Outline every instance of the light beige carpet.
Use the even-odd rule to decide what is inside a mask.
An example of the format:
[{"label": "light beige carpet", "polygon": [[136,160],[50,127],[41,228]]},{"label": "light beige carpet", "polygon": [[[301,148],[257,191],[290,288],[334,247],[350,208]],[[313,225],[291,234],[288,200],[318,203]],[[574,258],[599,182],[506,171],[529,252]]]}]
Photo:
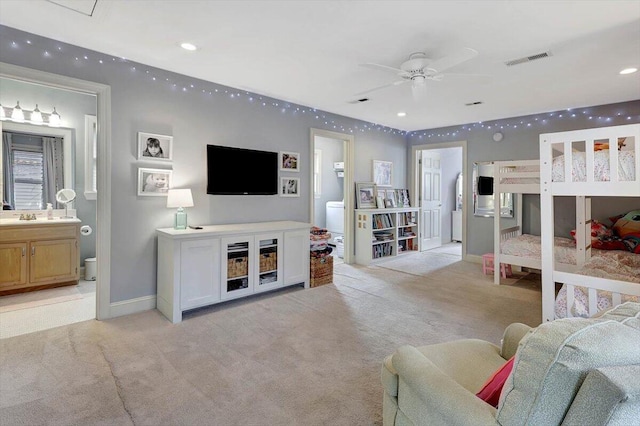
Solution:
[{"label": "light beige carpet", "polygon": [[[402,344],[421,345],[468,337],[485,339],[498,343],[507,324],[517,321],[537,326],[541,319],[540,290],[529,287],[493,285],[489,276],[482,276],[480,265],[457,261],[425,275],[409,274],[378,266],[363,267],[342,264],[334,267],[334,283],[306,290],[297,287],[197,310],[186,315],[183,322],[174,326],[155,310],[106,321],[88,321],[0,341],[0,418],[3,424],[14,425],[333,425],[380,425],[382,412],[381,361]],[[416,255],[416,262],[426,261],[422,255]]]},{"label": "light beige carpet", "polygon": [[73,300],[81,299],[83,297],[76,284],[71,286],[67,286],[37,291],[4,296],[0,297],[0,313],[13,311],[22,309],[26,309]]}]

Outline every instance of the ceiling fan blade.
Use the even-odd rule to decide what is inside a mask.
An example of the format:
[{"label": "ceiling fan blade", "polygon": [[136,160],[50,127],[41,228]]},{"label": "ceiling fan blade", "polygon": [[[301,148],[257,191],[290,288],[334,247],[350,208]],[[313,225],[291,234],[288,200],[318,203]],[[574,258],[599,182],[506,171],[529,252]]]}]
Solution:
[{"label": "ceiling fan blade", "polygon": [[457,51],[452,54],[439,59],[431,63],[427,66],[427,70],[431,73],[441,73],[446,70],[469,60],[477,56],[479,54],[476,50],[469,48],[464,48]]},{"label": "ceiling fan blade", "polygon": [[372,63],[364,63],[359,65],[371,68],[378,69],[386,71],[392,71],[397,74],[407,74],[404,70],[380,64]]},{"label": "ceiling fan blade", "polygon": [[389,87],[396,86],[405,83],[410,80],[400,80],[391,83],[376,87],[356,94],[354,96],[358,97],[372,92],[375,91]]}]

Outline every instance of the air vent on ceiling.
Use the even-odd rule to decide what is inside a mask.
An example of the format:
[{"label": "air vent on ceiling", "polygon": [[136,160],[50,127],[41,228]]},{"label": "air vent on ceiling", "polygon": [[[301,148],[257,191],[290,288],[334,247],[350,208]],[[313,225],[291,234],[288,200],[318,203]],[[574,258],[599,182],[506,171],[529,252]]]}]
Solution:
[{"label": "air vent on ceiling", "polygon": [[529,62],[540,59],[546,58],[550,56],[551,56],[551,51],[546,51],[548,52],[544,52],[517,59],[505,62],[506,67],[507,66],[512,66],[520,64]]},{"label": "air vent on ceiling", "polygon": [[349,103],[354,104],[361,103],[369,101],[369,98],[360,98],[362,99],[352,100],[354,101],[349,101]]},{"label": "air vent on ceiling", "polygon": [[474,102],[464,104],[467,106],[472,106],[479,105],[483,103],[482,101],[478,101]]}]

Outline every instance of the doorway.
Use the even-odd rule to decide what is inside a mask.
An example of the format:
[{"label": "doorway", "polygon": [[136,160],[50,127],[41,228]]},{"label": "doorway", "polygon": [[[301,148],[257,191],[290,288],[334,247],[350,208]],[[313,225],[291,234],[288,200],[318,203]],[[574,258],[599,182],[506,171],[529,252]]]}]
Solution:
[{"label": "doorway", "polygon": [[[110,222],[111,178],[111,164],[110,147],[111,111],[110,86],[40,71],[0,62],[0,77],[26,83],[31,83],[65,91],[79,93],[95,97],[97,131],[95,147],[96,148],[95,177],[97,186],[96,227],[95,233],[96,241],[96,247],[95,252],[97,261],[95,301],[95,313],[94,317],[100,320],[110,318],[110,244],[111,226]],[[77,193],[81,193],[83,188],[76,188]]]},{"label": "doorway", "polygon": [[311,129],[310,142],[310,151],[313,159],[311,163],[310,218],[312,225],[327,229],[333,235],[329,243],[333,250],[334,262],[352,263],[354,243],[354,234],[352,217],[353,211],[354,195],[352,190],[354,186],[353,175],[353,136],[317,129]]},{"label": "doorway", "polygon": [[420,250],[453,250],[459,244],[463,260],[466,256],[466,214],[467,209],[466,190],[467,185],[463,183],[466,167],[466,141],[412,146],[412,158],[411,187],[413,192],[418,195],[417,199],[421,221]]}]

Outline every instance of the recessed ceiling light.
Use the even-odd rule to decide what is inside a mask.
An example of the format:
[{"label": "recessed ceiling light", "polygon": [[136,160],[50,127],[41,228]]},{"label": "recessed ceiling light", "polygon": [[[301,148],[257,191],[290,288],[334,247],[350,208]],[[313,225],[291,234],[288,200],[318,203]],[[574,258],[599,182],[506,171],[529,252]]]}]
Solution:
[{"label": "recessed ceiling light", "polygon": [[627,74],[631,74],[637,72],[638,70],[639,69],[635,68],[631,67],[633,68],[627,68],[620,71],[620,74],[624,74],[623,75]]},{"label": "recessed ceiling light", "polygon": [[398,112],[397,115],[399,117],[405,117],[407,115],[406,112]]},{"label": "recessed ceiling light", "polygon": [[190,43],[185,43],[187,42],[183,43],[182,42],[181,46],[183,49],[191,51],[195,51],[197,48],[196,46]]}]

